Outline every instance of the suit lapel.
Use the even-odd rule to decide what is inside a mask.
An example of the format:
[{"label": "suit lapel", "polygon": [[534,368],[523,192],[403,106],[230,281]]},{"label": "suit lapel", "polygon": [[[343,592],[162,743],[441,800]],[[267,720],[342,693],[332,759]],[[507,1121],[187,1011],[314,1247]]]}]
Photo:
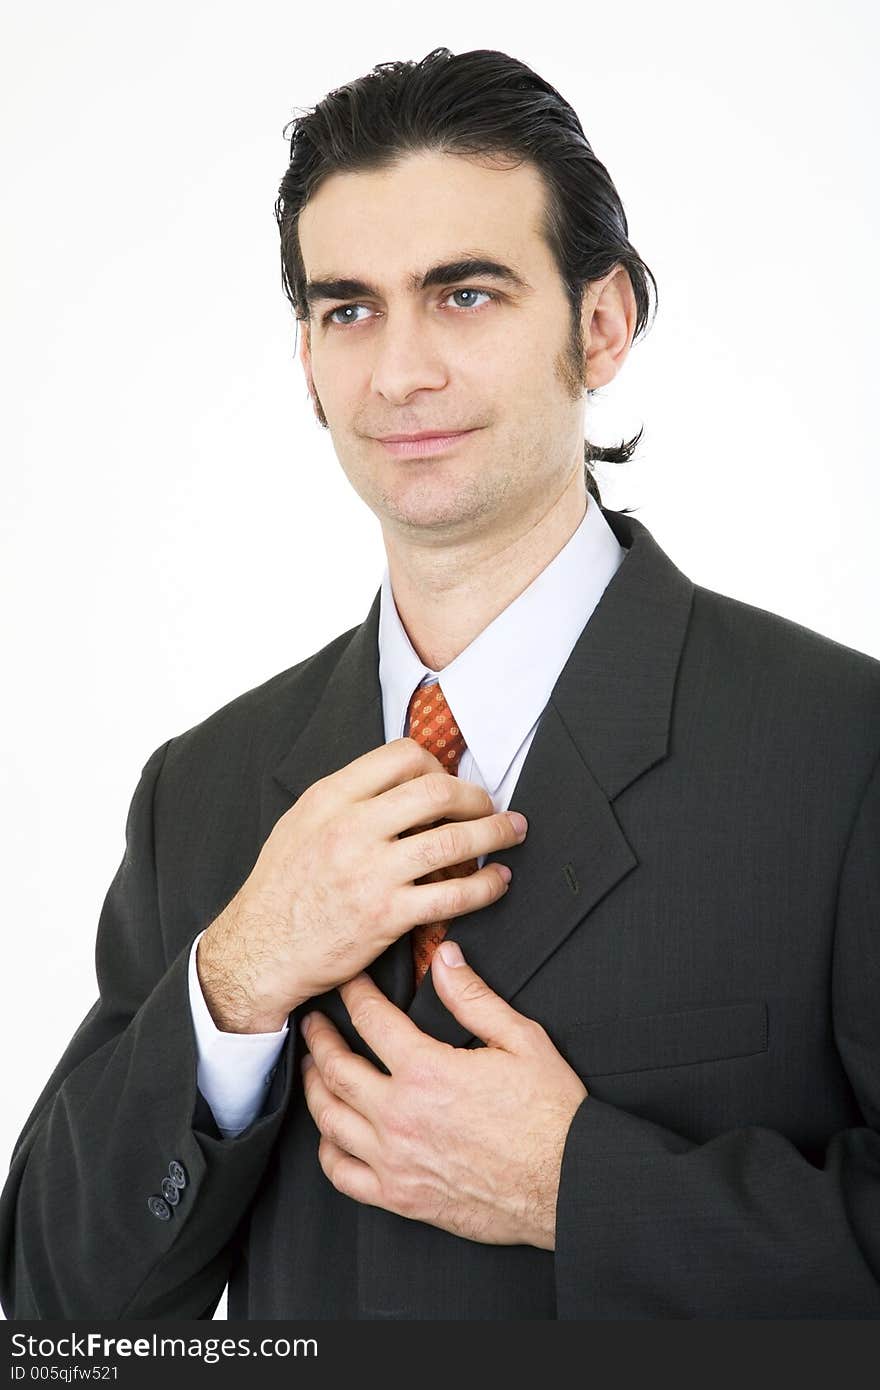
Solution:
[{"label": "suit lapel", "polygon": [[[468,964],[501,996],[510,1000],[593,907],[638,863],[623,835],[605,796],[593,777],[552,699],[544,711],[510,804],[528,817],[529,832],[523,845],[491,856],[495,861],[509,864],[514,873],[510,888],[502,898],[487,907],[452,920],[447,936],[461,944]],[[473,1036],[438,1001],[429,970],[411,1004],[410,1015],[422,1030],[456,1046],[465,1044]]]},{"label": "suit lapel", "polygon": [[[492,857],[514,869],[511,887],[499,902],[454,920],[447,935],[460,942],[470,965],[504,998],[510,999],[594,908],[639,862],[618,824],[611,804],[621,791],[666,756],[674,687],[695,587],[664,554],[644,525],[628,515],[602,509],[607,521],[628,553],[602,596],[557,681],[526,758],[510,805],[527,815],[530,831],[524,844]],[[379,591],[367,617],[346,646],[298,740],[263,782],[262,837],[308,786],[385,741],[378,663]],[[456,1046],[473,1038],[441,1005],[428,974],[414,997],[410,942],[407,933],[369,967],[369,973],[389,999],[407,1012],[423,1031]],[[336,990],[319,1005],[350,1038],[350,1022]]]},{"label": "suit lapel", "polygon": [[[492,857],[513,868],[511,887],[498,903],[454,920],[447,935],[460,943],[470,966],[500,995],[509,1001],[574,929],[587,930],[589,913],[639,862],[616,820],[611,803],[625,788],[666,756],[675,680],[692,600],[693,584],[677,570],[643,525],[627,515],[602,510],[627,555],[603,594],[559,677],[544,711],[512,797],[511,806],[526,815],[530,828],[524,844]],[[454,1045],[467,1044],[473,1036],[448,1013],[436,996],[429,971],[409,1009],[420,1028]]]}]

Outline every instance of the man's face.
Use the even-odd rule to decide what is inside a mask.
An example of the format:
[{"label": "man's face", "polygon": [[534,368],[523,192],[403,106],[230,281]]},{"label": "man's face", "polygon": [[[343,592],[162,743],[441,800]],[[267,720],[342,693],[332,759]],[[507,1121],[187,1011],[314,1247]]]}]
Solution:
[{"label": "man's face", "polygon": [[[448,154],[418,153],[381,172],[334,173],[320,185],[299,216],[300,246],[310,291],[309,322],[303,335],[302,359],[319,416],[323,413],[342,467],[355,490],[390,533],[426,544],[443,544],[535,524],[559,497],[583,462],[583,370],[571,360],[571,317],[565,287],[540,229],[546,194],[536,167],[499,168]],[[430,269],[468,260],[490,261],[515,275],[453,272],[424,287],[420,282]],[[392,446],[382,436],[469,431],[444,445]],[[341,281],[359,282],[359,287],[328,284]]]}]

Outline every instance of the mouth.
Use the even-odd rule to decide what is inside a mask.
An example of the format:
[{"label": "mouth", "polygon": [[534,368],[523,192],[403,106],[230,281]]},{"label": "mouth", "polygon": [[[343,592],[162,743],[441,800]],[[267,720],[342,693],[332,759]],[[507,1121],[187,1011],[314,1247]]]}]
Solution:
[{"label": "mouth", "polygon": [[377,438],[376,442],[393,455],[399,457],[427,457],[447,452],[476,432],[476,428],[460,431],[442,433],[432,432],[424,432],[406,435],[398,434]]}]

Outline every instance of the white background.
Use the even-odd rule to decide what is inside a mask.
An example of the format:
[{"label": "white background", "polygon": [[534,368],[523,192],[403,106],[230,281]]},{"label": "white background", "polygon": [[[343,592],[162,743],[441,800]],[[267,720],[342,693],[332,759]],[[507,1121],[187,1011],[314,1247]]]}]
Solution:
[{"label": "white background", "polygon": [[385,565],[378,523],[350,488],[311,410],[295,353],[294,317],[283,296],[273,203],[288,157],[282,129],[293,114],[383,60],[423,57],[431,48],[498,48],[529,63],[569,98],[624,201],[632,241],[659,280],[660,314],[615,381],[590,405],[589,434],[614,443],[646,426],[636,463],[600,474],[606,503],[630,507],[692,580],[783,615],[880,658],[876,522],[880,501],[876,439],[878,195],[875,164],[877,7],[864,3],[654,3],[504,5],[450,0],[434,18],[412,4],[312,6],[267,1],[232,7],[205,0],[70,4],[41,2],[5,6],[0,37],[0,144],[4,214],[0,227],[3,529],[2,538],[3,938],[0,1025],[3,1071],[0,1155],[3,1170],[30,1107],[95,995],[94,936],[101,904],[122,854],[126,811],[143,763],[157,746],[364,618]]}]

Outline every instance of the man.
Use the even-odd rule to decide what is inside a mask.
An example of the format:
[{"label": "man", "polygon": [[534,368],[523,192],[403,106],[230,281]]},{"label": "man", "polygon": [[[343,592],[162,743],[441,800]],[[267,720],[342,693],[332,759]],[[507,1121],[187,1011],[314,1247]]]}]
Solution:
[{"label": "man", "polygon": [[96,945],[100,994],[43,1091],[17,1145],[2,1200],[2,1304],[10,1317],[210,1317],[228,1277],[230,1318],[876,1317],[880,1312],[880,861],[880,663],[785,620],[693,585],[634,518],[603,508],[583,451],[584,394],[613,380],[645,320],[647,270],[630,244],[619,198],[564,99],[526,67],[500,53],[436,51],[419,64],[385,64],[297,120],[278,204],[285,285],[303,325],[301,358],[313,401],[350,482],[380,521],[389,565],[365,623],[158,748],[147,761],[128,815],[126,853],[104,903]]}]

